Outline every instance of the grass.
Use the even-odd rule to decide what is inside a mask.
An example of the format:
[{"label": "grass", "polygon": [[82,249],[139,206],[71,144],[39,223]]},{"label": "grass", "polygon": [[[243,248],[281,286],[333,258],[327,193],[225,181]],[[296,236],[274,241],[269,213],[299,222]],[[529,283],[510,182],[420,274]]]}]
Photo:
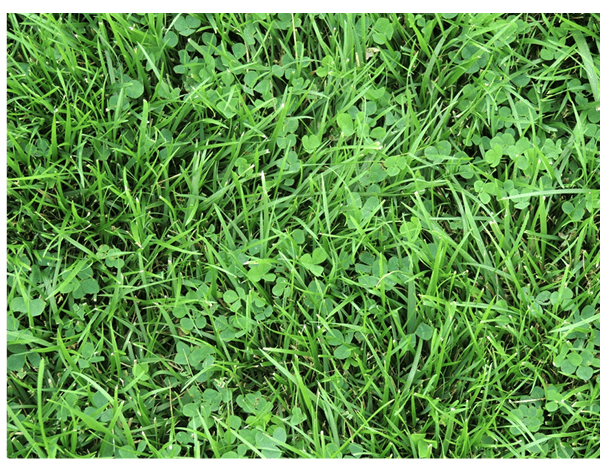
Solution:
[{"label": "grass", "polygon": [[7,215],[7,385],[7,454],[9,458],[181,457],[412,458],[598,458],[600,454],[600,246],[599,15],[401,14],[9,14],[7,21]]}]

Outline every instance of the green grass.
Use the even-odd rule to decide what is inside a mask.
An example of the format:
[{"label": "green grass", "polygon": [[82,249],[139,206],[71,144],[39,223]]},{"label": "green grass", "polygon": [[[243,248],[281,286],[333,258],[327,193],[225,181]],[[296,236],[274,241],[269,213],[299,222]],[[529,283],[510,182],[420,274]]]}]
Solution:
[{"label": "green grass", "polygon": [[7,454],[9,458],[179,457],[416,458],[598,458],[600,454],[600,246],[599,15],[155,14],[9,14],[7,21],[7,138],[7,303]]}]

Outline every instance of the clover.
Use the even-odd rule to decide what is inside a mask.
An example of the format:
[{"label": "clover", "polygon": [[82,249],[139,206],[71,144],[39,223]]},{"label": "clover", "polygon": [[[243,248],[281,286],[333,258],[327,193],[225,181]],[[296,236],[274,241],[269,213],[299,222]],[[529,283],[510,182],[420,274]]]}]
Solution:
[{"label": "clover", "polygon": [[316,276],[322,276],[324,269],[320,264],[324,262],[327,258],[326,252],[322,248],[318,247],[313,250],[312,254],[308,253],[305,254],[300,257],[300,263],[312,273]]},{"label": "clover", "polygon": [[335,347],[334,355],[337,359],[344,360],[348,358],[352,355],[352,348],[351,343],[355,332],[349,331],[343,334],[340,330],[332,329],[325,335],[325,339],[328,344]]}]

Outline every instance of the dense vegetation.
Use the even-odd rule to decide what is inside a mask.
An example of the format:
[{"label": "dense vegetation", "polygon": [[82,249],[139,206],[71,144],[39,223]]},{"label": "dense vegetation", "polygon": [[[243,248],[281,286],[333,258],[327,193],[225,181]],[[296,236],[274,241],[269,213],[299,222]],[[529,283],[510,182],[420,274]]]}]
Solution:
[{"label": "dense vegetation", "polygon": [[8,457],[463,457],[599,457],[600,180],[599,15],[401,14],[8,14],[7,63]]}]

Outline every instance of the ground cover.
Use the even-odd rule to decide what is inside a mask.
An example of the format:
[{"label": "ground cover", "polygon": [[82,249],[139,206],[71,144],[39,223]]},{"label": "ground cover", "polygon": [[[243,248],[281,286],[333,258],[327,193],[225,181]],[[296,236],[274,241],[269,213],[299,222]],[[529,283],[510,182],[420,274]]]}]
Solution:
[{"label": "ground cover", "polygon": [[599,374],[600,244],[599,15],[345,14],[9,14],[7,21],[7,397],[7,448],[9,457],[138,457],[463,458],[505,457],[596,458],[600,452]]}]

